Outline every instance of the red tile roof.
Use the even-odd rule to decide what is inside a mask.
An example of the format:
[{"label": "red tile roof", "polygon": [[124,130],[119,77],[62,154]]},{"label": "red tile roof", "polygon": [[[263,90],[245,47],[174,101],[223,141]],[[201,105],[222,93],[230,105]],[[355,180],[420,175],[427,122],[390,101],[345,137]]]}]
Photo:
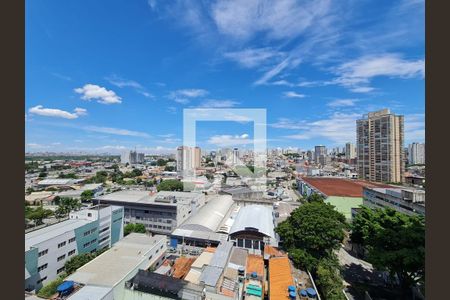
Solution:
[{"label": "red tile roof", "polygon": [[363,187],[372,187],[387,188],[392,186],[384,184],[377,183],[360,180],[354,180],[339,178],[313,177],[302,177],[301,179],[311,186],[315,188],[324,194],[328,196],[355,197],[362,197],[363,193]]}]

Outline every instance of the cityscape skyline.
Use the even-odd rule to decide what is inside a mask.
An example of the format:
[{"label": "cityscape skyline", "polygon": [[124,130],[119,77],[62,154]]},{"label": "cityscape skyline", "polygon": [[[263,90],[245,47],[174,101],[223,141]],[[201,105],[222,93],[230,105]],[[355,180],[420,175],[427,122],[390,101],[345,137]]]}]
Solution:
[{"label": "cityscape skyline", "polygon": [[[26,79],[25,108],[26,152],[70,152],[115,153],[134,148],[147,153],[173,153],[182,142],[182,109],[187,108],[267,108],[267,148],[290,147],[309,149],[322,144],[330,148],[356,142],[356,121],[368,112],[388,108],[405,119],[405,145],[415,142],[424,142],[424,72],[423,1],[403,1],[359,4],[346,11],[347,2],[318,1],[307,8],[290,1],[280,1],[278,13],[264,19],[267,8],[257,1],[239,8],[248,15],[241,17],[235,12],[232,4],[220,1],[209,4],[178,2],[172,6],[156,1],[139,1],[125,7],[116,2],[110,3],[107,12],[100,3],[88,3],[85,8],[69,2],[64,4],[28,2],[26,9]],[[208,122],[199,126],[197,134],[198,146],[205,150],[225,147],[252,148],[251,124],[240,122]],[[309,17],[294,28],[289,21],[299,14]],[[375,11],[382,12],[382,18],[369,17]],[[255,4],[260,10],[262,15],[254,15]],[[228,15],[238,18],[230,24]],[[368,41],[377,46],[369,48]],[[164,41],[155,45],[154,40]]]}]

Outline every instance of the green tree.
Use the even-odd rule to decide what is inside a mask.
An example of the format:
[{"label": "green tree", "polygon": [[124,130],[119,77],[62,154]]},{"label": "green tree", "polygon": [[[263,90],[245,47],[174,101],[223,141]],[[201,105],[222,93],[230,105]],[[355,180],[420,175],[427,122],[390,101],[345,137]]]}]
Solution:
[{"label": "green tree", "polygon": [[63,217],[69,215],[69,213],[73,210],[77,210],[81,208],[81,202],[76,199],[64,197],[60,198],[58,207],[55,213],[57,217]]},{"label": "green tree", "polygon": [[156,163],[158,166],[165,166],[167,163],[167,161],[163,159],[158,159]]},{"label": "green tree", "polygon": [[128,223],[124,228],[124,236],[125,236],[133,232],[140,233],[146,233],[146,229],[144,225],[142,224],[138,224]]},{"label": "green tree", "polygon": [[63,277],[58,277],[58,278],[50,282],[39,290],[37,294],[40,297],[48,299],[50,298],[57,293],[57,287],[64,282]]},{"label": "green tree", "polygon": [[321,194],[315,193],[313,193],[309,195],[306,199],[307,201],[311,203],[314,202],[324,202],[325,198]]},{"label": "green tree", "polygon": [[160,191],[183,191],[183,184],[181,181],[174,179],[168,179],[170,180],[165,180],[160,183],[157,187],[157,190]]},{"label": "green tree", "polygon": [[175,167],[173,166],[168,166],[166,165],[164,169],[164,171],[168,171],[171,172],[175,171]]},{"label": "green tree", "polygon": [[[283,247],[291,253],[295,249],[304,250],[301,252],[297,252],[299,258],[306,258],[310,264],[308,268],[316,269],[318,260],[331,256],[333,250],[338,249],[345,235],[344,230],[346,227],[345,216],[334,209],[334,206],[320,202],[307,203],[294,210],[290,216],[284,221],[277,226],[276,231],[280,236],[283,243]],[[301,259],[293,259],[296,264],[300,266],[306,267]]]},{"label": "green tree", "polygon": [[343,293],[344,286],[343,284],[343,280],[340,274],[340,268],[336,258],[329,258],[323,259],[318,263],[316,274],[317,279],[316,282],[319,288],[322,295],[327,299],[345,300],[346,298]]},{"label": "green tree", "polygon": [[35,225],[39,225],[43,224],[43,219],[44,219],[54,214],[52,210],[45,209],[41,206],[40,206],[35,209],[28,207],[25,208],[25,218],[29,220],[35,221]]},{"label": "green tree", "polygon": [[30,187],[26,189],[26,194],[30,194],[36,191],[31,187]]},{"label": "green tree", "polygon": [[65,178],[76,179],[78,178],[75,173],[71,173],[65,174],[61,172],[58,177],[59,178]]},{"label": "green tree", "polygon": [[419,283],[423,283],[425,279],[425,219],[421,216],[411,216],[389,209],[376,209],[370,212],[368,208],[363,208],[355,217],[351,227],[352,231],[351,236],[352,242],[358,243],[366,249],[368,261],[372,263],[375,268],[388,271],[391,277],[397,276],[402,286],[405,290]]},{"label": "green tree", "polygon": [[80,254],[73,257],[67,261],[66,261],[64,265],[65,269],[65,272],[69,275],[75,272],[76,270],[84,265],[96,257],[96,253],[83,253],[85,254]]},{"label": "green tree", "polygon": [[45,172],[40,172],[38,176],[39,178],[43,178],[47,177],[47,173]]},{"label": "green tree", "polygon": [[91,201],[94,195],[94,192],[91,190],[86,190],[82,192],[80,196],[81,201]]}]

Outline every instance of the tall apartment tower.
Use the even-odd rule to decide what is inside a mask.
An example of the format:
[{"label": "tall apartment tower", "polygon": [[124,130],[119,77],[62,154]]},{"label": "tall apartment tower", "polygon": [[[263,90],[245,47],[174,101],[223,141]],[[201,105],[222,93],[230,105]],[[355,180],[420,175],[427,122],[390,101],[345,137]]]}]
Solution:
[{"label": "tall apartment tower", "polygon": [[425,164],[425,144],[423,143],[413,143],[409,145],[408,149],[409,159],[408,157],[409,164]]},{"label": "tall apartment tower", "polygon": [[[320,159],[321,160],[323,160],[323,156],[324,158],[327,154],[326,147],[322,145],[318,145],[320,146],[315,146],[315,163],[318,164]],[[322,155],[322,159],[321,158]]]},{"label": "tall apartment tower", "polygon": [[181,146],[177,148],[176,161],[177,171],[184,171],[193,170],[200,167],[201,165],[201,148],[197,147],[193,147]]},{"label": "tall apartment tower", "polygon": [[357,129],[357,156],[358,176],[362,179],[378,182],[394,182],[398,183],[403,181],[404,165],[404,116],[392,114],[388,108],[364,115],[362,119],[356,121]]},{"label": "tall apartment tower", "polygon": [[232,157],[232,163],[233,165],[237,165],[239,161],[239,152],[238,148],[233,148]]},{"label": "tall apartment tower", "polygon": [[345,158],[348,160],[356,158],[356,148],[354,144],[352,143],[346,143],[345,148]]}]

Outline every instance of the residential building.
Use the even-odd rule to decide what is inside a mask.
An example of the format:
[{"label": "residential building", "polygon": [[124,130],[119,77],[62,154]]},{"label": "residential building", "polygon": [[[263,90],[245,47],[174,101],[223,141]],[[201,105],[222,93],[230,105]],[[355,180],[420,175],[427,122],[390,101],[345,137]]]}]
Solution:
[{"label": "residential building", "polygon": [[238,148],[233,148],[232,157],[232,165],[234,166],[239,164],[239,152]]},{"label": "residential building", "polygon": [[121,155],[121,163],[124,164],[137,164],[144,163],[145,154],[143,153],[139,153],[135,151],[123,151]]},{"label": "residential building", "polygon": [[409,164],[413,165],[416,164],[425,164],[425,144],[423,143],[413,143],[409,145],[408,150],[409,157],[408,160]]},{"label": "residential building", "polygon": [[105,293],[104,288],[108,289],[107,293],[110,297],[105,299],[123,300],[130,299],[126,296],[125,283],[136,275],[141,269],[146,270],[153,266],[158,267],[165,258],[165,253],[167,249],[167,240],[166,236],[160,235],[150,236],[145,234],[135,233],[131,233],[118,242],[110,249],[83,266],[67,278],[68,281],[73,281],[76,285],[83,286],[67,298],[69,300],[101,300],[106,298],[102,295]]},{"label": "residential building", "polygon": [[25,291],[39,290],[44,285],[50,281],[54,280],[60,273],[64,271],[64,265],[67,260],[78,254],[93,252],[113,245],[123,237],[123,219],[124,211],[122,207],[106,205],[101,205],[70,213],[69,219],[65,221],[36,230],[25,234]]},{"label": "residential building", "polygon": [[357,162],[359,178],[371,181],[382,182],[394,182],[396,183],[403,182],[404,164],[404,116],[392,114],[389,109],[385,109],[364,115],[362,119],[356,121],[357,127]]},{"label": "residential building", "polygon": [[143,224],[148,231],[161,234],[169,234],[187,219],[196,213],[205,203],[205,195],[201,193],[191,192],[176,192],[162,191],[155,194],[151,194],[147,191],[124,190],[101,196],[93,199],[93,203],[102,203],[106,204],[119,205],[124,207],[124,224],[132,223]]},{"label": "residential building", "polygon": [[346,143],[345,148],[345,157],[348,161],[349,160],[356,158],[356,148],[354,144],[352,143]]},{"label": "residential building", "polygon": [[177,171],[180,172],[191,172],[201,166],[201,149],[198,147],[181,146],[177,148],[176,158],[177,164],[176,163]]},{"label": "residential building", "polygon": [[319,160],[321,156],[326,156],[327,154],[326,147],[322,145],[318,145],[320,146],[315,146],[314,155],[315,159],[315,163],[318,164],[320,163]]},{"label": "residential building", "polygon": [[374,208],[390,208],[409,215],[425,215],[425,191],[420,189],[408,188],[403,187],[395,188],[392,187],[388,188],[375,188],[365,187],[363,191],[364,205]]}]

